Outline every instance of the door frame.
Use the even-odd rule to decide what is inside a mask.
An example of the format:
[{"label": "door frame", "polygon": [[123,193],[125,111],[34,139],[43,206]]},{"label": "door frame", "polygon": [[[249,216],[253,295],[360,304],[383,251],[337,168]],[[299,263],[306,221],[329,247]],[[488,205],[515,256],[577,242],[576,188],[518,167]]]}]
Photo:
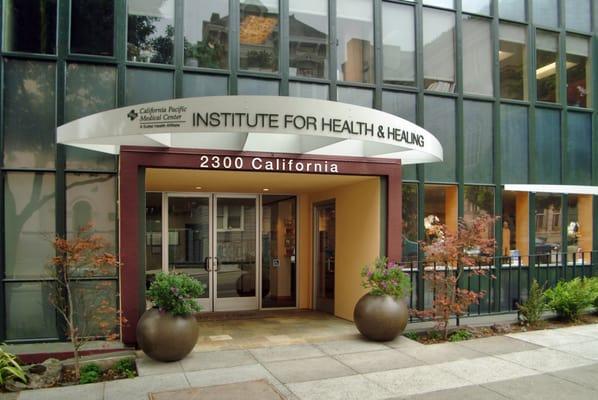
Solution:
[{"label": "door frame", "polygon": [[[162,250],[162,271],[169,274],[169,254],[169,198],[207,198],[209,211],[208,221],[209,225],[209,233],[208,238],[209,242],[208,255],[210,268],[208,272],[208,297],[197,300],[202,308],[202,312],[227,311],[243,311],[260,309],[259,293],[261,293],[261,250],[260,235],[262,222],[261,217],[261,195],[257,194],[241,193],[199,192],[162,192],[162,238],[161,242]],[[216,219],[217,215],[216,210],[219,198],[232,198],[251,199],[255,200],[256,213],[255,234],[255,285],[256,289],[254,297],[224,298],[218,298],[218,272],[213,268],[218,268],[216,259],[217,255],[217,237],[218,233]]]},{"label": "door frame", "polygon": [[[332,198],[312,203],[312,228],[311,232],[312,240],[312,274],[312,293],[313,309],[317,311],[317,296],[318,270],[317,272],[318,264],[318,251],[319,247],[318,244],[319,236],[316,231],[318,228],[318,208],[324,206],[333,205],[336,213],[336,198]],[[332,311],[333,316],[335,309],[334,300],[333,298]],[[335,257],[336,259],[336,238],[335,236]],[[335,227],[335,234],[336,236],[336,225]],[[336,282],[336,273],[335,275],[335,284]],[[336,223],[336,216],[335,218],[335,225]]]}]

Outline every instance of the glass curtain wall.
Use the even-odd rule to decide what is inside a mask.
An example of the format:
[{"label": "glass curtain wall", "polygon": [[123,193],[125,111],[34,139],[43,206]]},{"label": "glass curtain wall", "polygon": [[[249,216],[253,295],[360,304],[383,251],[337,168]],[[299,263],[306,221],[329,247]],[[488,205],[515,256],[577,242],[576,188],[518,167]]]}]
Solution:
[{"label": "glass curtain wall", "polygon": [[415,30],[414,7],[406,5],[393,3],[383,2],[382,18],[383,62],[383,77],[384,83],[389,84],[415,86]]},{"label": "glass curtain wall", "polygon": [[228,56],[229,24],[230,20],[228,6],[228,0],[185,0],[184,5],[184,66],[223,69],[228,68]]},{"label": "glass curtain wall", "polygon": [[263,0],[259,2],[251,0],[240,0],[240,7],[239,37],[240,51],[240,68],[244,70],[258,72],[275,72],[279,71],[279,9],[278,0]]},{"label": "glass curtain wall", "polygon": [[558,34],[545,31],[538,30],[536,34],[536,76],[537,98],[539,101],[554,102],[558,102],[559,67],[558,58]]},{"label": "glass curtain wall", "polygon": [[571,106],[582,107],[589,107],[591,104],[591,95],[589,83],[591,82],[590,76],[591,72],[589,54],[589,40],[578,36],[571,35],[567,35],[566,40],[566,57],[567,79],[567,104]]},{"label": "glass curtain wall", "polygon": [[328,15],[328,2],[317,0],[289,0],[289,72],[290,76],[328,79],[329,62],[328,45],[329,38]]},{"label": "glass curtain wall", "polygon": [[174,0],[158,0],[154,1],[140,0],[128,0],[127,49],[127,59],[131,61],[145,63],[172,64],[173,60],[174,34]]},{"label": "glass curtain wall", "polygon": [[501,23],[499,30],[499,45],[500,81],[500,93],[502,98],[521,100],[528,100],[527,77],[528,64],[527,61],[527,34],[526,29],[522,26],[511,24]]},{"label": "glass curtain wall", "polygon": [[373,15],[373,3],[368,0],[337,0],[337,32],[337,79],[343,81],[367,83],[374,83],[375,72],[374,65],[374,38]]},{"label": "glass curtain wall", "polygon": [[427,90],[432,90],[442,92],[454,92],[456,87],[455,66],[455,13],[433,9],[424,8],[423,13],[424,75],[424,85]]}]

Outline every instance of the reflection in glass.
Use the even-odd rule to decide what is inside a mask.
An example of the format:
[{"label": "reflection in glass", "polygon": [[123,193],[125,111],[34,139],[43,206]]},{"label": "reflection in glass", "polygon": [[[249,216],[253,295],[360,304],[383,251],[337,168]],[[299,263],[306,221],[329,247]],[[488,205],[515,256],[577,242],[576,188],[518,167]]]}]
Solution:
[{"label": "reflection in glass", "polygon": [[468,93],[492,96],[493,92],[492,65],[493,63],[492,51],[491,30],[490,22],[486,19],[463,15],[462,31],[463,39],[463,80],[464,92]]},{"label": "reflection in glass", "polygon": [[145,259],[146,289],[148,289],[156,274],[162,270],[162,193],[158,193],[146,192],[146,202],[145,225],[146,229],[145,236]]},{"label": "reflection in glass", "polygon": [[185,0],[184,5],[184,62],[186,66],[224,69],[228,68],[228,47],[229,21],[228,0]]},{"label": "reflection in glass", "polygon": [[327,85],[315,84],[299,82],[289,82],[289,96],[295,97],[312,98],[316,99],[329,100],[329,86]]},{"label": "reflection in glass", "polygon": [[68,173],[66,177],[66,203],[67,237],[72,238],[83,228],[89,224],[93,227],[92,232],[104,238],[108,246],[108,252],[116,252],[116,181],[114,175],[100,174],[76,174]]},{"label": "reflection in glass", "polygon": [[566,147],[567,157],[565,180],[565,184],[582,185],[591,185],[592,173],[592,127],[591,114],[576,112],[569,112],[567,116],[567,131],[568,131]]},{"label": "reflection in glass", "polygon": [[110,333],[117,334],[119,326],[115,324],[112,328],[109,326],[104,326],[104,324],[117,321],[109,319],[109,315],[102,315],[104,321],[95,318],[89,314],[89,310],[108,309],[118,311],[117,280],[93,280],[91,281],[78,281],[72,285],[73,294],[73,298],[77,300],[74,305],[74,317],[83,336],[104,336]]},{"label": "reflection in glass", "polygon": [[568,30],[576,30],[586,32],[591,31],[591,14],[590,0],[565,0],[565,12],[566,18],[565,25]]},{"label": "reflection in glass", "polygon": [[54,167],[55,151],[55,99],[56,67],[55,63],[32,61],[25,61],[4,59],[4,166],[18,168],[50,168]]},{"label": "reflection in glass", "polygon": [[577,263],[587,263],[591,261],[591,255],[593,232],[592,225],[593,217],[592,196],[588,195],[568,195],[567,240],[567,244],[566,251],[570,261],[573,257]]},{"label": "reflection in glass", "polygon": [[451,12],[424,8],[423,13],[424,68],[424,83],[425,89],[443,92],[454,92],[455,88],[455,15]]},{"label": "reflection in glass", "polygon": [[561,184],[561,127],[560,110],[549,109],[545,108],[536,108],[536,128],[535,161],[536,165],[535,170],[537,184]]},{"label": "reflection in glass", "polygon": [[[201,298],[209,298],[209,274],[205,267],[205,260],[209,255],[209,220],[210,214],[208,197],[168,197],[168,265],[169,271],[175,271],[185,273],[199,280],[206,285],[206,289]],[[155,242],[161,241],[161,227],[160,235],[156,238],[152,232],[152,250]],[[153,225],[158,229],[157,223]],[[147,250],[147,237],[146,239],[146,252]]]},{"label": "reflection in glass", "polygon": [[256,296],[256,265],[257,261],[256,244],[256,198],[231,198],[217,197],[216,202],[216,255],[218,259],[217,266],[217,298],[250,297]]},{"label": "reflection in glass", "polygon": [[558,5],[558,0],[535,0],[532,2],[533,8],[533,17],[535,25],[541,25],[556,28],[558,27],[558,16],[559,12]]},{"label": "reflection in glass", "polygon": [[577,36],[567,35],[566,40],[566,56],[567,78],[567,102],[569,106],[586,107],[590,107],[591,103],[590,101],[591,95],[588,83],[590,80],[590,72],[589,43],[588,39]]},{"label": "reflection in glass", "polygon": [[456,105],[454,99],[450,98],[431,96],[424,96],[424,126],[426,130],[434,133],[442,146],[444,153],[444,158],[443,162],[434,163],[426,165],[425,172],[425,179],[428,181],[445,182],[452,182],[456,181],[456,127],[455,123],[456,113]]},{"label": "reflection in glass", "polygon": [[262,196],[262,231],[261,235],[262,245],[262,308],[277,307],[296,307],[297,274],[296,253],[296,224],[297,220],[296,211],[297,204],[295,196]]},{"label": "reflection in glass", "polygon": [[374,83],[374,42],[373,19],[373,6],[370,0],[337,0],[337,76],[338,80],[368,83]]},{"label": "reflection in glass", "polygon": [[535,254],[539,256],[537,262],[542,263],[547,263],[556,262],[557,253],[560,251],[562,218],[561,207],[562,209],[562,199],[561,195],[544,194],[538,193],[535,200],[536,207],[535,218],[536,229],[535,244]]},{"label": "reflection in glass", "polygon": [[48,302],[49,297],[52,291],[50,286],[39,282],[7,282],[5,285],[6,317],[6,339],[10,340],[29,339],[56,339],[58,336],[56,316],[56,312],[52,305]]},{"label": "reflection in glass", "polygon": [[51,54],[56,54],[56,36],[57,0],[5,0],[3,5],[4,27],[4,35],[3,50],[8,51]]},{"label": "reflection in glass", "polygon": [[476,183],[492,183],[493,179],[493,128],[492,103],[464,100],[463,111],[463,136],[464,178],[465,182]]},{"label": "reflection in glass", "polygon": [[430,242],[442,238],[442,225],[446,225],[446,229],[451,232],[456,233],[457,227],[457,205],[458,193],[457,186],[453,185],[430,185],[426,184],[424,195],[424,229],[425,241]]},{"label": "reflection in glass", "polygon": [[107,56],[113,56],[114,34],[114,0],[78,0],[71,2],[71,30],[70,41],[72,53],[89,54]]},{"label": "reflection in glass", "polygon": [[462,9],[464,12],[468,12],[486,15],[490,15],[491,11],[491,0],[462,0]]},{"label": "reflection in glass", "polygon": [[527,83],[527,34],[525,28],[517,25],[501,23],[499,32],[500,46],[499,54],[500,70],[500,94],[502,98],[516,99],[521,100],[527,100],[528,96]]},{"label": "reflection in glass", "polygon": [[407,260],[416,260],[418,257],[418,212],[417,208],[418,202],[418,188],[416,183],[404,183],[402,186],[402,205],[403,239],[403,258]]},{"label": "reflection in glass", "polygon": [[65,102],[65,122],[69,122],[76,119],[99,112],[111,109],[116,106],[116,68],[108,66],[90,64],[74,63],[69,63],[67,67],[66,93]]},{"label": "reflection in glass", "polygon": [[[169,71],[162,71],[145,69],[131,68],[127,68],[126,93],[126,101],[127,105],[132,105],[150,102],[170,99],[173,97],[174,85],[173,73]],[[147,84],[151,81],[151,85]]]},{"label": "reflection in glass", "polygon": [[538,30],[536,36],[536,67],[537,99],[541,101],[555,102],[558,101],[557,89],[559,80],[558,69],[558,34]]},{"label": "reflection in glass", "polygon": [[290,48],[289,52],[290,76],[297,76],[319,78],[328,78],[328,72],[328,5],[326,1],[314,0],[289,0],[289,44]]},{"label": "reflection in glass", "polygon": [[501,104],[500,108],[501,150],[502,159],[501,164],[502,182],[506,184],[528,183],[528,112],[527,107],[514,105]]},{"label": "reflection in glass", "polygon": [[334,313],[335,283],[335,265],[336,231],[336,209],[334,201],[318,204],[314,208],[314,234],[315,238],[314,249],[315,277],[314,275],[315,297],[315,309],[330,314]]},{"label": "reflection in glass", "polygon": [[501,18],[514,20],[519,21],[525,21],[526,17],[526,0],[498,0],[499,2],[498,6],[499,10],[499,17]]},{"label": "reflection in glass", "polygon": [[[478,186],[464,185],[464,211],[463,220],[467,223],[472,222],[476,217],[487,216],[494,217],[494,198],[495,194],[494,187],[488,186]],[[481,233],[484,239],[489,239],[494,237],[494,222],[490,221],[487,227]]]},{"label": "reflection in glass", "polygon": [[228,79],[226,76],[214,75],[204,75],[185,73],[183,76],[183,89],[182,87],[183,97],[219,96],[227,95],[228,91]]},{"label": "reflection in glass", "polygon": [[174,0],[155,0],[151,1],[143,0],[128,0],[128,27],[127,59],[130,61],[149,63],[172,64],[173,60],[174,26]]},{"label": "reflection in glass", "polygon": [[425,5],[429,5],[447,8],[453,8],[454,6],[454,0],[423,0],[423,4]]},{"label": "reflection in glass", "polygon": [[[396,115],[416,124],[416,94],[411,93],[388,91],[382,91],[382,110],[389,113]],[[416,170],[416,165],[402,165],[402,180],[413,180],[417,179]]]},{"label": "reflection in glass", "polygon": [[11,172],[6,174],[5,180],[4,207],[5,255],[5,277],[10,278],[32,278],[45,276],[44,268],[55,253],[50,240],[55,234],[55,179],[54,174],[47,173]]},{"label": "reflection in glass", "polygon": [[383,9],[382,14],[383,19],[382,24],[383,30],[382,34],[383,46],[383,75],[384,83],[402,85],[415,85],[415,45],[414,8],[411,6],[382,2]]},{"label": "reflection in glass", "polygon": [[337,89],[337,101],[361,106],[371,108],[373,105],[373,97],[374,93],[373,90],[365,89],[361,89],[349,87],[343,87],[339,86]]},{"label": "reflection in glass", "polygon": [[[525,256],[529,255],[529,238],[527,226],[528,216],[528,210],[527,206],[528,202],[528,197],[527,193],[521,192],[503,191],[503,195],[502,202],[503,206],[502,219],[502,255],[515,258],[507,259],[513,264],[519,264],[518,256]],[[522,264],[527,264],[527,257],[521,259]],[[518,230],[519,225],[522,229]]]},{"label": "reflection in glass", "polygon": [[246,70],[264,72],[278,72],[279,37],[279,13],[278,0],[262,0],[257,2],[252,0],[240,0],[240,26],[239,30],[240,52],[240,68]]},{"label": "reflection in glass", "polygon": [[279,95],[279,81],[271,80],[260,79],[244,78],[238,78],[238,95],[266,95],[275,96]]}]

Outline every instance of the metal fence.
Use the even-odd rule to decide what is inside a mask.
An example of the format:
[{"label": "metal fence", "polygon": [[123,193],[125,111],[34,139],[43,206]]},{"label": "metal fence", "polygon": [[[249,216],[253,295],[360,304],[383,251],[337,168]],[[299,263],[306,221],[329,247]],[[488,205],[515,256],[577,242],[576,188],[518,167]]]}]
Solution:
[{"label": "metal fence", "polygon": [[[479,264],[474,267],[465,267],[458,286],[477,292],[484,291],[484,295],[477,304],[471,305],[466,316],[473,316],[517,312],[517,304],[527,299],[531,283],[535,280],[546,289],[555,286],[560,280],[570,280],[576,277],[598,276],[598,251],[590,252],[566,253],[557,253],[511,257],[493,257],[491,263]],[[408,299],[410,308],[421,310],[431,308],[435,294],[429,282],[424,279],[424,274],[433,272],[447,273],[453,273],[454,268],[447,268],[441,264],[424,261],[406,261],[402,263],[403,271],[410,276],[412,289]],[[475,273],[474,269],[485,270],[485,275]],[[411,321],[419,319],[412,317]]]}]

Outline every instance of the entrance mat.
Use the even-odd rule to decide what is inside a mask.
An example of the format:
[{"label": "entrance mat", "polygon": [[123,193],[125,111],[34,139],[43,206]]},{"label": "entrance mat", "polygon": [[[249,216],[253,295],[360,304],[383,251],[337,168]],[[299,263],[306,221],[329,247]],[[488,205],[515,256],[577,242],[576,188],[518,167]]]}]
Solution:
[{"label": "entrance mat", "polygon": [[150,393],[149,400],[284,400],[285,398],[271,385],[265,380],[250,381],[238,383],[183,389],[179,390]]}]

